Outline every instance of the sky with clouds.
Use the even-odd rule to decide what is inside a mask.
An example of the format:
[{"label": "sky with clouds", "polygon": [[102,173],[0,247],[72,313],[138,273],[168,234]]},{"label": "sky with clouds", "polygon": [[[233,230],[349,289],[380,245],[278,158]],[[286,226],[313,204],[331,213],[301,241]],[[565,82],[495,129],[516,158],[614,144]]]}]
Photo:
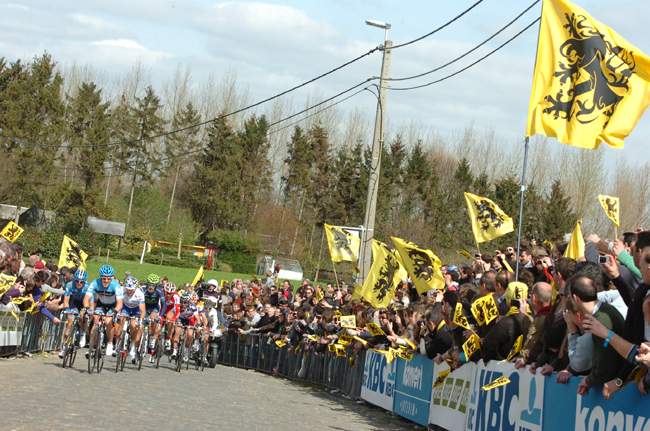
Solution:
[{"label": "sky with clouds", "polygon": [[[390,23],[389,39],[398,44],[414,39],[445,23],[472,5],[477,0],[431,0],[409,1],[369,0],[295,0],[218,2],[203,0],[87,0],[80,2],[65,0],[16,0],[12,2],[0,2],[0,56],[8,60],[28,59],[47,51],[60,63],[92,64],[95,69],[113,75],[125,73],[138,58],[153,71],[154,86],[168,79],[178,64],[191,64],[197,82],[209,74],[236,70],[240,81],[249,85],[252,100],[261,100],[321,74],[383,43],[384,31],[364,24],[369,18]],[[514,143],[524,135],[534,66],[538,24],[499,52],[471,69],[439,84],[412,91],[391,91],[388,95],[388,117],[392,123],[417,122],[445,134],[460,130],[471,121],[478,130],[493,127],[499,137]],[[397,78],[418,74],[443,64],[477,45],[526,9],[534,0],[485,0],[468,14],[438,33],[419,42],[393,51],[390,77]],[[578,0],[578,4],[644,52],[650,54],[650,37],[647,31],[647,18],[650,14],[650,1]],[[296,93],[296,98],[304,97],[316,87],[325,95],[333,95],[380,73],[381,53],[375,53],[319,81],[312,87]],[[475,61],[523,29],[541,14],[541,1],[509,28],[486,45],[454,65],[420,79],[390,84],[399,87],[423,84],[448,75]],[[650,114],[646,114],[626,142],[625,151],[630,159],[650,162]],[[348,109],[357,107],[373,112],[377,99],[365,92],[345,102],[342,107]]]}]

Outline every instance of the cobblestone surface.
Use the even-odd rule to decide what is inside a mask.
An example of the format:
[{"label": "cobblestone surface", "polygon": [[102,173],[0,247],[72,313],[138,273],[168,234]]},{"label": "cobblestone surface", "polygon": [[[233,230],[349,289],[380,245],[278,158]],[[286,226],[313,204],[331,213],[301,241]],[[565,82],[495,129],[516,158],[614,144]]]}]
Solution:
[{"label": "cobblestone surface", "polygon": [[89,375],[86,368],[87,363],[80,351],[73,369],[62,369],[60,359],[55,355],[0,361],[0,402],[2,406],[2,430],[50,430],[145,429],[168,430],[200,429],[206,427],[228,430],[347,430],[425,429],[380,409],[358,404],[341,396],[331,394],[319,387],[305,386],[283,379],[257,372],[218,365],[215,369],[206,368],[204,372],[191,369],[176,373],[164,357],[157,371],[146,361],[139,372],[128,361],[123,372],[115,373],[115,358],[107,358],[102,373]]}]

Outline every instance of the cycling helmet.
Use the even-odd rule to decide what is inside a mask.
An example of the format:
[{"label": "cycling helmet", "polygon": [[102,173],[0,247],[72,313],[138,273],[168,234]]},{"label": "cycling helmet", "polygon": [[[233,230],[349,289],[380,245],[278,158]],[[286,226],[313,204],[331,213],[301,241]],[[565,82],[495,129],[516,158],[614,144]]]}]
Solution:
[{"label": "cycling helmet", "polygon": [[181,295],[180,296],[180,301],[183,303],[188,303],[190,300],[190,293],[186,292],[185,292]]},{"label": "cycling helmet", "polygon": [[123,284],[124,289],[129,291],[134,290],[139,287],[139,283],[137,279],[135,277],[131,276],[127,276]]},{"label": "cycling helmet", "polygon": [[164,291],[169,294],[172,294],[176,292],[176,287],[174,283],[173,283],[170,282],[166,284],[164,288]]},{"label": "cycling helmet", "polygon": [[195,303],[197,303],[199,299],[199,297],[197,293],[196,292],[192,292],[190,295],[190,302]]},{"label": "cycling helmet", "polygon": [[102,277],[110,277],[114,276],[114,269],[109,265],[103,265],[99,270],[99,275]]},{"label": "cycling helmet", "polygon": [[83,270],[77,270],[75,273],[75,280],[78,281],[83,281],[87,280],[88,276],[87,272]]},{"label": "cycling helmet", "polygon": [[150,274],[147,279],[147,283],[149,284],[156,285],[160,282],[160,279],[158,275],[154,274]]}]

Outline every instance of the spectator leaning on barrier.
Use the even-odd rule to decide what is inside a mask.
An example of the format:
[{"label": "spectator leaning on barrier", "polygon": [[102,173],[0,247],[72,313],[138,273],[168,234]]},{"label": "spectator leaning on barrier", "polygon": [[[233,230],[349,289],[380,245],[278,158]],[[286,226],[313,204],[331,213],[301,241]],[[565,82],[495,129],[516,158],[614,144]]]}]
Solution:
[{"label": "spectator leaning on barrier", "polygon": [[[570,300],[575,307],[576,311],[581,314],[580,323],[588,316],[592,316],[615,333],[622,333],[624,325],[624,320],[621,315],[613,306],[599,301],[597,295],[597,289],[593,280],[584,276],[575,275],[569,282],[571,296]],[[621,367],[623,360],[613,347],[607,344],[601,339],[592,338],[592,371],[581,381],[578,391],[579,395],[586,395],[591,387],[606,383],[615,378],[617,372]],[[607,400],[610,396],[607,386],[603,390],[603,394]]]},{"label": "spectator leaning on barrier", "polygon": [[519,369],[530,363],[532,372],[535,368],[535,364],[538,356],[542,353],[543,349],[542,332],[547,316],[551,310],[551,305],[553,290],[550,284],[543,282],[538,282],[533,287],[531,294],[531,298],[530,305],[535,314],[533,321],[522,349],[519,353],[519,357],[515,361],[515,368]]}]

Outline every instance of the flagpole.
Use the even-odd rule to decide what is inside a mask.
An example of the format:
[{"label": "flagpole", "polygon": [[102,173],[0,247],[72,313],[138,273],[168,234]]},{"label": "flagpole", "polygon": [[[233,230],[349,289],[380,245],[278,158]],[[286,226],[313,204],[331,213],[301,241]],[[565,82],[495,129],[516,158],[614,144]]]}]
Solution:
[{"label": "flagpole", "polygon": [[518,231],[517,250],[517,258],[515,264],[516,267],[515,272],[515,281],[518,281],[519,265],[521,243],[522,225],[524,203],[525,183],[525,178],[526,172],[528,151],[529,145],[529,139],[528,135],[525,139],[525,148],[523,169],[521,189],[521,198],[520,202],[519,223]]},{"label": "flagpole", "polygon": [[338,290],[339,286],[338,279],[336,271],[334,262],[332,262],[333,269],[335,277],[337,288]]}]

